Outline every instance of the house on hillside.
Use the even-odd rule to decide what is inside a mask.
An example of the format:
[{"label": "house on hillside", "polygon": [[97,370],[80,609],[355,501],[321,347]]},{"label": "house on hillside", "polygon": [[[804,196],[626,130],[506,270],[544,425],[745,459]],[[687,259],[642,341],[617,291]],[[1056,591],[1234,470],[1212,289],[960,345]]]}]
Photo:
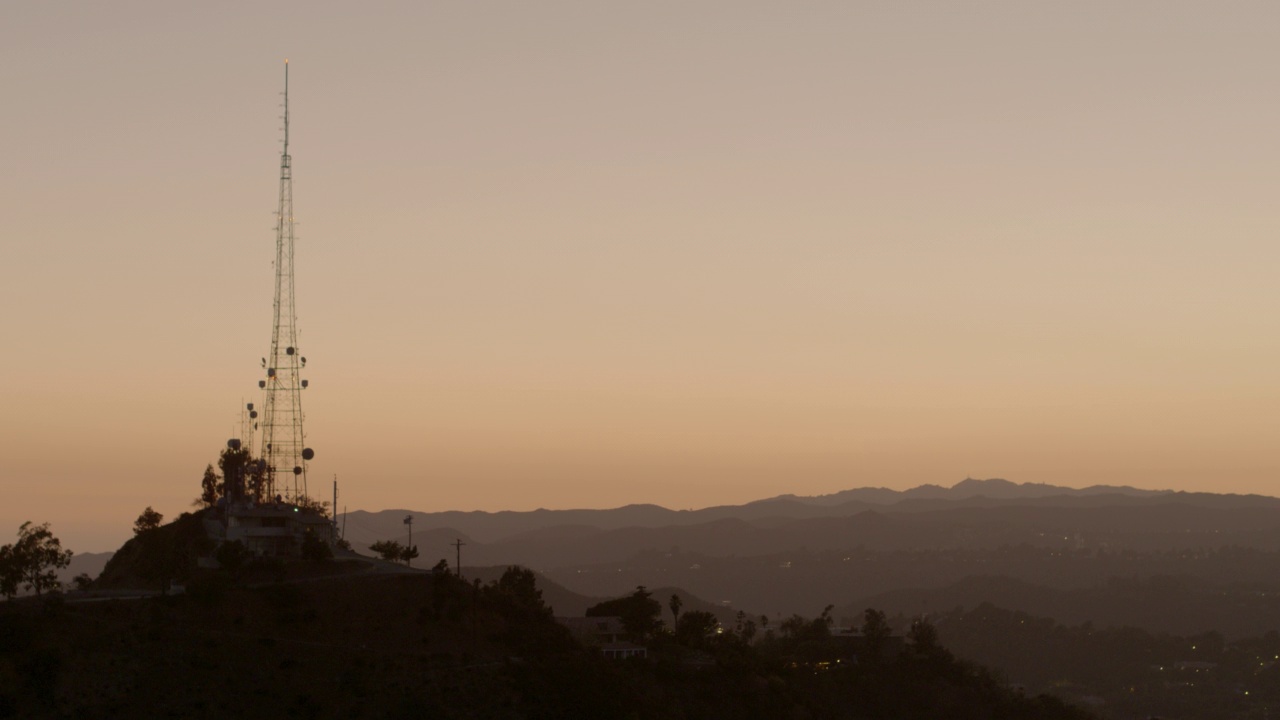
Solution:
[{"label": "house on hillside", "polygon": [[557,617],[556,621],[567,627],[574,638],[584,645],[596,648],[604,657],[612,659],[641,658],[647,657],[647,649],[643,646],[630,642],[620,617]]},{"label": "house on hillside", "polygon": [[310,535],[329,544],[333,543],[333,526],[330,520],[322,515],[294,504],[279,501],[272,503],[220,503],[206,520],[206,531],[217,543],[239,541],[256,556],[273,557],[297,557],[300,553],[304,540]]},{"label": "house on hillside", "polygon": [[868,658],[877,653],[882,660],[891,661],[896,659],[906,648],[905,638],[900,635],[892,635],[881,638],[877,643],[873,643],[858,629],[847,627],[833,628],[831,637],[841,643],[846,649],[848,659],[855,661]]}]

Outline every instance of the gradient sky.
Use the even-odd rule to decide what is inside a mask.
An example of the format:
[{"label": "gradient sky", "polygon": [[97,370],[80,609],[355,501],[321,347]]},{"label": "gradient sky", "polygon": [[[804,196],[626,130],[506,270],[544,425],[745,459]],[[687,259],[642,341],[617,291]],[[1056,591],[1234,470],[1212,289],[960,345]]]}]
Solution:
[{"label": "gradient sky", "polygon": [[0,542],[24,520],[45,521],[76,551],[115,549],[146,504],[170,516],[185,509],[256,388],[270,333],[282,60],[290,58],[299,320],[311,387],[305,396],[313,488],[325,497],[336,473],[349,509],[527,509],[653,503],[682,508],[874,485],[902,488],[975,476],[1018,481],[1277,494],[1280,393],[1280,209],[1280,6],[1273,2],[681,2],[3,3],[0,23]]}]

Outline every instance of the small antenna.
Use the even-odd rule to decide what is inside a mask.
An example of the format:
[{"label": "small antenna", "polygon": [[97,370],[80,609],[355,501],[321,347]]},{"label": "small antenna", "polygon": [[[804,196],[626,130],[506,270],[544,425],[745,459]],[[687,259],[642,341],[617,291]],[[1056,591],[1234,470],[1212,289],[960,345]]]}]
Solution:
[{"label": "small antenna", "polygon": [[288,86],[288,60],[286,57],[285,62],[284,101],[284,131],[283,154],[286,159],[288,157],[289,121]]}]

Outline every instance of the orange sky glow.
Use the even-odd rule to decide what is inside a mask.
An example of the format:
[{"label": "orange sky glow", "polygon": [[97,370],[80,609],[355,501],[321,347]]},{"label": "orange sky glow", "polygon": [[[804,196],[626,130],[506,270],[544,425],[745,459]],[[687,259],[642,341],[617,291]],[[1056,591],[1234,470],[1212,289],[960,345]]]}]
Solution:
[{"label": "orange sky glow", "polygon": [[699,2],[552,2],[7,5],[0,9],[0,333],[0,543],[25,520],[46,521],[76,551],[114,550],[147,504],[169,516],[189,508],[204,468],[235,432],[241,403],[257,400],[258,360],[269,348],[282,60],[289,57],[299,322],[311,386],[304,396],[313,494],[327,497],[336,474],[346,508],[437,510],[605,507],[644,502],[680,509],[866,486],[950,485],[968,476],[1080,486],[1101,484],[1277,495],[1280,418],[1280,242],[1280,6],[1263,2]]}]

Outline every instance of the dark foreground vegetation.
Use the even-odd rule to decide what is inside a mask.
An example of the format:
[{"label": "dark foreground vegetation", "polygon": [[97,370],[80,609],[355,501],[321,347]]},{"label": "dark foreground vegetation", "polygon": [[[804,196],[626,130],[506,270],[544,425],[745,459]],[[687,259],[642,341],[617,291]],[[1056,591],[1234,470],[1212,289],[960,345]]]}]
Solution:
[{"label": "dark foreground vegetation", "polygon": [[856,663],[848,643],[832,636],[826,616],[770,629],[748,623],[716,631],[715,623],[690,612],[673,634],[645,622],[631,628],[649,648],[649,658],[611,661],[574,640],[543,602],[532,572],[513,568],[492,584],[469,583],[439,567],[435,573],[377,573],[250,585],[223,572],[194,575],[182,595],[84,602],[58,596],[5,603],[0,608],[0,717],[165,717],[718,718],[1085,718],[1086,714],[1049,697],[1023,698],[981,668],[957,660],[936,642],[931,626],[920,626],[893,657],[879,645],[863,649]]}]

